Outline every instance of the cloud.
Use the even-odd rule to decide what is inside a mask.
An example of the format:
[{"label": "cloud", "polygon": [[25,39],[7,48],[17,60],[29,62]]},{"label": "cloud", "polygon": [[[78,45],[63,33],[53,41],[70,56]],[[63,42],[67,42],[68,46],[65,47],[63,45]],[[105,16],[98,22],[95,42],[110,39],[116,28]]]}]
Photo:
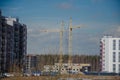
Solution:
[{"label": "cloud", "polygon": [[116,31],[120,33],[120,27],[119,25]]},{"label": "cloud", "polygon": [[39,30],[32,29],[28,29],[28,36],[31,38],[37,38],[47,35],[49,33],[44,32],[44,33],[39,31]]},{"label": "cloud", "polygon": [[103,1],[104,0],[91,0],[91,2],[95,3]]},{"label": "cloud", "polygon": [[63,9],[70,9],[74,6],[72,4],[68,3],[64,3],[66,2],[59,4],[58,3],[58,8]]},{"label": "cloud", "polygon": [[[29,32],[30,32],[28,35],[28,50],[29,48],[28,53],[33,53],[34,52],[38,54],[40,53],[51,53],[49,52],[53,53],[57,53],[55,52],[59,51],[55,48],[60,46],[58,45],[59,41],[59,34],[57,33],[41,32],[38,30],[34,30],[36,29],[32,30],[30,28]],[[49,48],[52,48],[50,50],[46,50]],[[45,52],[44,51],[43,49],[45,49]]]},{"label": "cloud", "polygon": [[16,11],[22,8],[20,7],[14,7],[12,8],[8,8],[11,10]]},{"label": "cloud", "polygon": [[111,28],[103,33],[105,35],[110,35],[116,37],[120,37],[120,25],[112,25]]},{"label": "cloud", "polygon": [[93,36],[88,39],[89,41],[90,39],[90,42],[98,43],[99,41],[99,37],[97,36]]},{"label": "cloud", "polygon": [[33,29],[28,29],[27,31],[28,33],[32,33],[33,31]]},{"label": "cloud", "polygon": [[14,14],[15,17],[15,15],[18,16],[18,12],[21,13],[23,13],[22,9],[24,8],[22,7],[17,6],[19,7],[14,7],[6,6],[1,8],[3,12],[5,11],[6,12],[7,10],[7,13],[11,13]]},{"label": "cloud", "polygon": [[3,7],[3,9],[10,11],[18,11],[23,8],[21,7]]},{"label": "cloud", "polygon": [[60,31],[60,29],[39,29],[41,30],[37,29],[30,28],[29,30],[28,28],[28,35],[31,37],[36,37],[37,38],[38,37],[47,35],[53,33],[59,33]]}]

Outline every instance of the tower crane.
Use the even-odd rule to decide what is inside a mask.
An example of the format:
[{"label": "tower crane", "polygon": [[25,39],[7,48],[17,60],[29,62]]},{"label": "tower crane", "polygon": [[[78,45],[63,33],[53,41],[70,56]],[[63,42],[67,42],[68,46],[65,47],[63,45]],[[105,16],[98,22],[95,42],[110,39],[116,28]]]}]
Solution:
[{"label": "tower crane", "polygon": [[72,26],[72,18],[70,17],[69,32],[69,36],[68,47],[68,52],[69,56],[68,63],[70,66],[72,63],[72,29],[79,28],[81,27],[79,26]]},{"label": "tower crane", "polygon": [[63,59],[63,38],[64,26],[64,21],[61,22],[61,26],[60,30],[56,29],[57,30],[53,29],[55,30],[50,29],[52,30],[49,29],[45,30],[41,30],[39,31],[46,32],[59,32],[60,34],[60,41],[59,54],[60,55],[59,58],[59,73],[61,70]]}]

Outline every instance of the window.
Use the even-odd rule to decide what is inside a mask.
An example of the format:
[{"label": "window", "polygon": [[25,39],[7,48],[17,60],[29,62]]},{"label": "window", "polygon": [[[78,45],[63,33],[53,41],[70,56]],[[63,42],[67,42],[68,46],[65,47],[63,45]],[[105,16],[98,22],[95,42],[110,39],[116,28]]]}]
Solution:
[{"label": "window", "polygon": [[119,74],[120,72],[120,64],[118,65],[119,69]]},{"label": "window", "polygon": [[120,39],[119,41],[119,51],[120,49]]},{"label": "window", "polygon": [[113,50],[116,50],[116,40],[113,40]]},{"label": "window", "polygon": [[120,61],[120,53],[119,51],[118,57],[119,63]]},{"label": "window", "polygon": [[116,54],[117,53],[113,52],[113,62],[116,62]]},{"label": "window", "polygon": [[116,72],[116,66],[117,65],[113,64],[113,72]]}]

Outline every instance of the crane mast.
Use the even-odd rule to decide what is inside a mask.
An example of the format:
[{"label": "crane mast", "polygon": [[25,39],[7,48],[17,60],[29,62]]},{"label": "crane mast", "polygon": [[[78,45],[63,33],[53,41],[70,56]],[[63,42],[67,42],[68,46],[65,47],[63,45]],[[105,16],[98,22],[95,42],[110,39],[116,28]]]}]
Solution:
[{"label": "crane mast", "polygon": [[79,26],[74,26],[73,28],[72,23],[72,18],[70,17],[69,32],[69,35],[68,48],[69,60],[68,58],[68,63],[71,67],[72,61],[72,29],[79,28],[81,27]]},{"label": "crane mast", "polygon": [[59,63],[60,67],[59,65],[59,71],[61,71],[62,64],[63,60],[62,58],[63,54],[63,35],[64,27],[64,23],[63,20],[61,24],[60,37],[60,45],[59,52],[60,56],[59,59]]},{"label": "crane mast", "polygon": [[60,36],[60,41],[59,54],[60,55],[59,58],[59,73],[61,71],[63,59],[62,56],[63,58],[63,38],[64,26],[64,22],[62,20],[61,25],[61,26],[60,30],[56,29],[57,30],[54,30],[50,29],[52,30],[48,29],[44,30],[40,30],[40,32],[59,32]]},{"label": "crane mast", "polygon": [[68,52],[69,56],[68,63],[71,64],[72,62],[72,57],[71,59],[72,53],[72,18],[70,18],[69,31],[69,37],[68,48]]}]

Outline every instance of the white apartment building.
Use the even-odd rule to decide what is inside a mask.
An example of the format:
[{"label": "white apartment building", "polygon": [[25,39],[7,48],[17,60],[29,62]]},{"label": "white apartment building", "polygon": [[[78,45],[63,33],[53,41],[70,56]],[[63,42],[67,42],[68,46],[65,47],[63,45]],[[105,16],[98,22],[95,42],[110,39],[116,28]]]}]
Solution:
[{"label": "white apartment building", "polygon": [[101,39],[100,44],[100,51],[101,61],[100,59],[101,63],[101,71],[110,72],[120,73],[120,38],[116,37],[109,36],[105,36]]}]

